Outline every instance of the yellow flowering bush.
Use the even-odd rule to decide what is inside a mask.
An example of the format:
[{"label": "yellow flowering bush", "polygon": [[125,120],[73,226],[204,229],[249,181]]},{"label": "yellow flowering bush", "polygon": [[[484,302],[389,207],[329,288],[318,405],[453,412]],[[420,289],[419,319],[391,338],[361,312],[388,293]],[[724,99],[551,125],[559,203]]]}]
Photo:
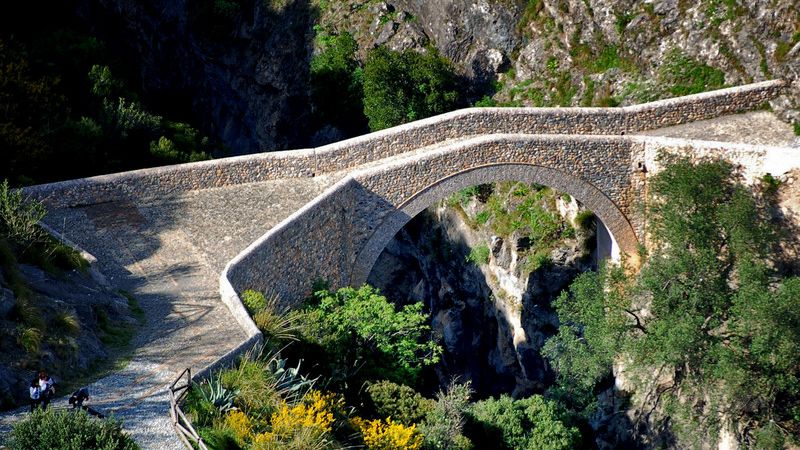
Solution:
[{"label": "yellow flowering bush", "polygon": [[248,440],[252,437],[252,424],[247,415],[243,411],[235,410],[228,413],[225,417],[225,426],[232,430],[235,435],[240,442],[244,442]]},{"label": "yellow flowering bush", "polygon": [[295,435],[301,430],[316,432],[320,435],[330,432],[334,421],[333,410],[342,401],[335,394],[329,393],[325,394],[316,390],[312,390],[307,393],[302,402],[294,406],[283,403],[278,411],[272,415],[271,422],[272,434],[281,439],[288,439]]},{"label": "yellow flowering bush", "polygon": [[423,442],[423,438],[416,428],[415,424],[408,426],[393,422],[389,417],[385,421],[379,420],[366,421],[360,418],[356,417],[352,419],[353,425],[361,431],[367,449],[372,450],[394,450],[398,449],[415,450],[419,450]]}]

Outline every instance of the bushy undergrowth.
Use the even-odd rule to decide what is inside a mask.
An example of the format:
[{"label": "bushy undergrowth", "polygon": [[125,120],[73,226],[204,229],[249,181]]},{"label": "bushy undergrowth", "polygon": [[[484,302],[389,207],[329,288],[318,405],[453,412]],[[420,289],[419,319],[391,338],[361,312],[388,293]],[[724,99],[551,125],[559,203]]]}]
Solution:
[{"label": "bushy undergrowth", "polygon": [[[441,350],[427,335],[429,318],[415,305],[397,308],[372,287],[365,286],[358,289],[344,288],[334,292],[318,288],[304,307],[288,315],[284,333],[272,330],[270,335],[274,342],[261,351],[253,351],[233,367],[213,374],[209,380],[193,385],[183,406],[210,449],[323,449],[359,447],[374,450],[406,449],[461,450],[474,448],[468,435],[477,436],[485,428],[496,430],[515,427],[532,417],[549,419],[545,428],[520,433],[508,430],[510,442],[528,439],[537,443],[560,438],[553,430],[564,431],[566,437],[547,448],[569,448],[558,444],[571,438],[573,430],[552,404],[538,400],[503,400],[503,406],[522,413],[516,422],[499,413],[484,413],[492,408],[470,403],[471,385],[454,382],[431,399],[417,392],[419,370],[434,362]],[[253,291],[243,294],[245,304],[254,315],[261,313],[276,314],[276,303]],[[536,402],[537,409],[528,404]]]},{"label": "bushy undergrowth", "polygon": [[38,409],[14,426],[11,436],[10,450],[83,450],[87,449],[108,450],[135,450],[139,449],[138,445],[126,434],[122,431],[120,423],[112,419],[98,419],[91,417],[81,410],[77,411],[58,411],[51,408],[46,410]]}]

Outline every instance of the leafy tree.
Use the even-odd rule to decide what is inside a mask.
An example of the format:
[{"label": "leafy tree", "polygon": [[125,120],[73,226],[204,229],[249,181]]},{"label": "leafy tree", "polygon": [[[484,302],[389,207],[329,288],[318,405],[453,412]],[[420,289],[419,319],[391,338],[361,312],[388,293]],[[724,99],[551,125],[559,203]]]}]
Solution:
[{"label": "leafy tree", "polygon": [[358,46],[353,36],[346,32],[336,35],[317,29],[317,46],[322,49],[312,58],[310,70],[311,84],[311,94],[317,119],[323,124],[331,124],[350,134],[362,133],[366,128],[366,120],[363,110],[363,72],[355,56]]},{"label": "leafy tree", "polygon": [[[672,385],[652,393],[666,404],[673,430],[685,440],[714,439],[720,428],[736,424],[748,443],[766,435],[797,436],[800,414],[800,357],[796,349],[800,346],[800,279],[782,279],[770,269],[770,253],[776,238],[755,195],[738,181],[731,165],[720,161],[706,161],[694,164],[685,159],[666,159],[667,167],[650,180],[651,196],[648,207],[651,254],[638,276],[629,277],[619,268],[581,276],[555,305],[562,323],[558,334],[544,347],[561,380],[590,390],[593,383],[609,373],[611,361],[616,355],[624,355],[631,365],[650,368],[672,376]],[[729,423],[719,423],[724,414]]]},{"label": "leafy tree", "polygon": [[398,383],[413,383],[423,366],[437,363],[442,349],[426,335],[430,329],[427,315],[422,312],[422,303],[407,305],[399,310],[374,288],[366,285],[357,289],[346,287],[334,292],[326,290],[316,291],[301,321],[306,323],[306,339],[320,344],[329,362],[330,375],[335,379],[346,381],[359,374],[362,379],[385,379]]},{"label": "leafy tree", "polygon": [[473,439],[477,448],[493,448],[543,450],[552,449],[573,449],[580,441],[581,435],[576,427],[568,425],[565,412],[554,402],[537,395],[518,400],[513,399],[506,394],[497,399],[489,399],[472,404],[469,414],[474,422]]},{"label": "leafy tree", "polygon": [[460,102],[455,75],[447,60],[438,55],[435,49],[428,49],[424,54],[409,50],[397,53],[382,46],[371,51],[366,60],[364,70],[364,112],[369,120],[369,128],[374,131],[443,113],[454,109]]}]

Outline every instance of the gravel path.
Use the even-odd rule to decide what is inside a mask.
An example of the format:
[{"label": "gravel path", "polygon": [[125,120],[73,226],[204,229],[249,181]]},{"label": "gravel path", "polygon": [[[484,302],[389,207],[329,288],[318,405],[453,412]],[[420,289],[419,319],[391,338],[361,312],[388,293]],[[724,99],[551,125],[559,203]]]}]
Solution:
[{"label": "gravel path", "polygon": [[[189,192],[177,196],[140,203],[116,202],[50,211],[46,220],[50,226],[98,258],[98,266],[112,286],[132,293],[146,313],[147,322],[134,341],[135,351],[131,361],[125,368],[99,380],[89,386],[94,408],[122,419],[125,427],[144,449],[179,449],[183,447],[170,423],[168,412],[169,402],[166,388],[183,368],[198,370],[215,361],[244,340],[245,335],[219,298],[218,276],[227,262],[266,231],[319,194],[339,178],[332,176],[310,179],[281,180]],[[0,433],[7,432],[14,421],[24,416],[25,408],[0,415]],[[66,398],[60,398],[53,405],[66,405]]]}]

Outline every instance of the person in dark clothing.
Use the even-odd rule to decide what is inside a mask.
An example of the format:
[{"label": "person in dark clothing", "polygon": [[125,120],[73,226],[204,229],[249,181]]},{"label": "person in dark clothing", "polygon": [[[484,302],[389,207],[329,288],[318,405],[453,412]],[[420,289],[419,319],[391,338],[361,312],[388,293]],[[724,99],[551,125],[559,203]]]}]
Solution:
[{"label": "person in dark clothing", "polygon": [[42,404],[41,393],[39,382],[38,378],[34,378],[31,382],[29,390],[29,394],[31,401],[31,412],[33,412],[36,408]]},{"label": "person in dark clothing", "polygon": [[47,375],[47,374],[44,370],[40,370],[38,377],[38,382],[40,390],[40,398],[43,409],[47,408],[50,402],[55,396],[55,383],[53,379]]},{"label": "person in dark clothing", "polygon": [[80,408],[84,410],[89,414],[101,418],[105,417],[101,413],[86,405],[83,403],[89,400],[89,395],[88,388],[84,387],[79,389],[72,394],[69,399],[69,404],[75,409]]}]

